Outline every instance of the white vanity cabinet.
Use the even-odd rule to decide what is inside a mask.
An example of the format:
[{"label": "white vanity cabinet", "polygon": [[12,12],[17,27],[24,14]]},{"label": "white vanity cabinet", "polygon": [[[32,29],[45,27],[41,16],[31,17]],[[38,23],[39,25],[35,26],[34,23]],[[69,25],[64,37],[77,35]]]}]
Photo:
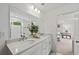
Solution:
[{"label": "white vanity cabinet", "polygon": [[35,38],[30,38],[26,39],[23,41],[17,41],[9,43],[7,43],[7,46],[13,55],[48,55],[50,53],[51,49],[51,36],[49,35],[43,35],[42,37],[41,35],[39,39]]},{"label": "white vanity cabinet", "polygon": [[50,53],[51,49],[51,40],[50,36],[48,37],[47,38],[42,40],[43,41],[38,42],[38,43],[27,50],[23,51],[25,52],[20,53],[20,55],[48,55]]},{"label": "white vanity cabinet", "polygon": [[42,46],[42,55],[46,55],[49,54],[50,50],[51,52],[51,38],[49,36],[47,39],[43,41]]}]

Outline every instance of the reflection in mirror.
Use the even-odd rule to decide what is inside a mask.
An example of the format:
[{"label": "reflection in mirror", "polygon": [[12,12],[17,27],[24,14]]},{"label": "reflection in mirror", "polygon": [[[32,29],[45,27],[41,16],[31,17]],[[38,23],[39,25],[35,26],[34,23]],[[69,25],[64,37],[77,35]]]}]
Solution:
[{"label": "reflection in mirror", "polygon": [[[27,13],[21,12],[23,11],[16,9],[18,8],[12,8],[14,7],[10,8],[10,35],[11,39],[17,39],[21,38],[21,35],[25,35],[25,37],[27,37],[31,34],[27,27],[32,23],[30,22],[33,22],[38,25],[39,25],[39,21],[37,17],[36,19],[36,17],[31,15]],[[26,34],[23,34],[24,33]]]},{"label": "reflection in mirror", "polygon": [[20,38],[21,33],[22,35],[23,29],[23,23],[20,18],[12,16],[11,17],[10,22],[11,34],[11,38],[13,39]]}]

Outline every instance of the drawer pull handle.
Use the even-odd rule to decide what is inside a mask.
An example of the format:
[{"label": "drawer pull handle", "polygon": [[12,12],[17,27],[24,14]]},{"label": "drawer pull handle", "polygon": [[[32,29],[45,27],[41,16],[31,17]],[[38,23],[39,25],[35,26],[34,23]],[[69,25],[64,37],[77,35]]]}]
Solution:
[{"label": "drawer pull handle", "polygon": [[79,41],[76,41],[76,43],[79,43]]}]

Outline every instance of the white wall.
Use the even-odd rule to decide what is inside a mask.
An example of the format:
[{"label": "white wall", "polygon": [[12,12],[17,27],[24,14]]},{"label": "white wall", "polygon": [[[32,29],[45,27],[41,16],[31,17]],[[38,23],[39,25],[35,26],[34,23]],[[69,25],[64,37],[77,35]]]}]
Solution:
[{"label": "white wall", "polygon": [[48,34],[52,34],[53,38],[52,42],[53,44],[52,50],[56,51],[55,50],[55,46],[56,48],[54,39],[56,39],[56,15],[53,15],[53,11],[50,12],[45,14],[41,14],[41,19],[40,17],[41,22],[40,20],[41,24],[40,27],[41,25],[41,32],[44,33]]},{"label": "white wall", "polygon": [[[8,40],[9,39],[9,11],[8,10],[10,10],[8,9],[8,4],[0,4],[0,54],[7,54],[8,51],[6,50],[6,47],[5,47],[5,40]],[[7,52],[6,51],[7,51]]]}]

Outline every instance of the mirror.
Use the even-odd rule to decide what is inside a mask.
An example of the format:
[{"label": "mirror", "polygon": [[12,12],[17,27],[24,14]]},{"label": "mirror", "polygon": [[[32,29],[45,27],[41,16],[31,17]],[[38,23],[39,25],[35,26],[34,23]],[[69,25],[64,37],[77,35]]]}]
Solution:
[{"label": "mirror", "polygon": [[16,39],[21,38],[21,34],[22,36],[24,32],[25,34],[25,35],[27,38],[30,34],[30,32],[27,27],[28,27],[29,24],[30,26],[31,22],[34,22],[36,25],[38,22],[38,18],[35,17],[29,14],[25,13],[22,11],[16,8],[12,7],[10,7],[10,35],[11,39]]}]

